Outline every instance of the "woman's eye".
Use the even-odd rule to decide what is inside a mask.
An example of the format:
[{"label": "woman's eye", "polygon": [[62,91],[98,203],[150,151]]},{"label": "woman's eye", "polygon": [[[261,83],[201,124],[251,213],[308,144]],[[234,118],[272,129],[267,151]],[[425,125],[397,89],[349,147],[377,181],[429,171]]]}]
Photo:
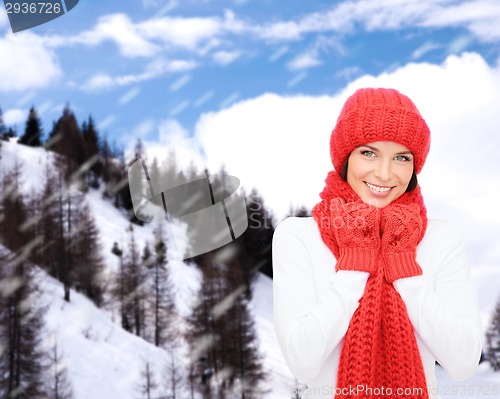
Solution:
[{"label": "woman's eye", "polygon": [[411,160],[412,159],[408,156],[402,155],[400,155],[395,158],[398,161],[406,161],[406,162]]},{"label": "woman's eye", "polygon": [[375,156],[375,153],[373,151],[367,150],[362,150],[361,153],[363,155],[369,157]]}]

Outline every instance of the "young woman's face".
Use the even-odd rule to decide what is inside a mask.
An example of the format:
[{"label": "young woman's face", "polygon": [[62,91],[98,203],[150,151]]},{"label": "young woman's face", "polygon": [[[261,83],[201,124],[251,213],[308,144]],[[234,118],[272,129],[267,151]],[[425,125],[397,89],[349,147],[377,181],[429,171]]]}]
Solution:
[{"label": "young woman's face", "polygon": [[409,149],[403,145],[394,142],[384,141],[380,141],[366,144],[356,148],[350,155],[348,160],[347,175],[347,182],[358,195],[363,202],[381,208],[385,207],[402,195],[406,190],[411,178],[414,166],[414,160],[413,155]]}]

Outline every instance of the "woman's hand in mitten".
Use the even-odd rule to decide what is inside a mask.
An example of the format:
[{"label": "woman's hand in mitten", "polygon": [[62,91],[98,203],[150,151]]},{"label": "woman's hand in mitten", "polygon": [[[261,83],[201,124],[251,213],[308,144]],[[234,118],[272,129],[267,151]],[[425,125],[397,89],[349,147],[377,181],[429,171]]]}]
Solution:
[{"label": "woman's hand in mitten", "polygon": [[397,279],[414,276],[422,274],[422,271],[416,260],[416,250],[423,227],[423,223],[420,213],[420,207],[416,204],[411,204],[405,205],[396,204],[388,206],[381,211],[381,227],[382,231],[381,250],[384,262],[384,272],[387,281],[391,283]]},{"label": "woman's hand in mitten", "polygon": [[380,247],[380,212],[379,208],[360,202],[345,202],[339,198],[333,198],[330,203],[330,227],[339,247],[339,258],[336,266],[336,270],[352,270],[363,271],[371,273],[375,271],[376,267],[376,257]]}]

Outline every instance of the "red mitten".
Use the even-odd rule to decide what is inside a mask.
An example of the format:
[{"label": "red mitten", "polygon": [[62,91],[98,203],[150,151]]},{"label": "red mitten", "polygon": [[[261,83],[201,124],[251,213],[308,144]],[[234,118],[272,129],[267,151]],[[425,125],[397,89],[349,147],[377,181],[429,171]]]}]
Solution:
[{"label": "red mitten", "polygon": [[339,258],[336,265],[336,270],[350,270],[363,271],[371,273],[376,270],[376,257],[380,247],[380,212],[379,208],[360,202],[353,202],[345,203],[341,198],[333,198],[330,203],[330,227],[339,247]]},{"label": "red mitten", "polygon": [[381,211],[381,225],[382,231],[381,250],[384,263],[384,271],[386,280],[391,283],[397,279],[414,276],[422,274],[422,271],[416,260],[416,250],[423,227],[423,223],[420,213],[420,207],[416,204],[403,205],[395,204],[388,206]]}]

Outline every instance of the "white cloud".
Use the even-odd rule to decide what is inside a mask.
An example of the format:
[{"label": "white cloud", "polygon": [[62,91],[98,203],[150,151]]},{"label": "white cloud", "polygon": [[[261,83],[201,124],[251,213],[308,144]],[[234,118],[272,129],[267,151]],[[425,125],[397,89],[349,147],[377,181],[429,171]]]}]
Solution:
[{"label": "white cloud", "polygon": [[191,70],[196,68],[197,64],[193,61],[183,60],[166,60],[162,58],[156,58],[148,64],[143,72],[137,74],[133,74],[114,76],[115,77],[103,73],[99,73],[92,76],[80,86],[82,90],[92,92],[104,90],[119,86],[124,86],[137,83],[155,78],[163,75],[167,73],[173,73]]},{"label": "white cloud", "polygon": [[112,42],[118,47],[120,54],[126,57],[153,57],[165,52],[171,53],[180,50],[187,50],[196,54],[205,55],[212,49],[218,47],[221,43],[220,38],[232,34],[250,33],[249,24],[237,18],[232,11],[226,10],[222,16],[196,17],[163,16],[166,11],[164,6],[154,17],[134,23],[127,14],[121,13],[111,14],[100,17],[94,27],[73,36],[49,35],[44,37],[45,44],[50,47],[56,47],[77,45],[96,46],[108,41]]},{"label": "white cloud", "polygon": [[341,107],[347,97],[360,87],[395,87],[412,98],[432,130],[432,148],[426,165],[420,177],[431,217],[449,217],[467,225],[469,233],[483,224],[500,223],[500,212],[491,213],[497,206],[500,190],[496,182],[500,173],[498,158],[500,142],[496,127],[500,124],[498,109],[500,102],[500,66],[490,67],[478,54],[466,53],[459,56],[449,56],[443,64],[410,63],[391,72],[375,76],[364,75],[351,83],[335,96],[311,97],[282,97],[271,93],[236,103],[225,110],[202,114],[194,130],[206,153],[211,171],[224,162],[229,173],[240,178],[245,187],[257,187],[263,194],[267,204],[281,216],[285,214],[290,204],[312,206],[318,201],[326,173],[332,168],[329,156],[329,138]]},{"label": "white cloud", "polygon": [[17,101],[17,105],[20,106],[24,106],[29,103],[33,103],[33,101],[36,96],[36,92],[34,91],[30,91],[25,94]]},{"label": "white cloud", "polygon": [[221,65],[225,66],[230,64],[240,57],[242,53],[236,50],[234,51],[219,51],[213,54],[213,58],[215,62]]},{"label": "white cloud", "polygon": [[452,42],[448,44],[447,49],[448,54],[459,54],[463,52],[463,51],[467,49],[467,47],[473,43],[473,38],[469,35],[461,35],[453,40]]},{"label": "white cloud", "polygon": [[352,67],[347,67],[335,73],[336,76],[347,80],[351,80],[356,76],[357,76],[361,75],[362,71],[362,69],[358,66],[350,66]]},{"label": "white cloud", "polygon": [[304,71],[301,72],[297,74],[287,82],[287,87],[291,88],[295,86],[302,81],[308,76],[308,73]]},{"label": "white cloud", "polygon": [[333,115],[341,102],[329,97],[283,97],[273,94],[266,94],[259,97],[234,104],[230,107],[219,112],[203,114],[195,128],[196,136],[202,145],[208,159],[210,170],[215,172],[224,162],[229,173],[239,178],[246,188],[257,187],[264,195],[269,205],[280,212],[287,209],[290,200],[297,204],[314,202],[320,189],[329,165],[328,151],[320,152],[317,148],[326,148],[329,140],[328,134],[333,126]]},{"label": "white cloud", "polygon": [[[491,42],[500,39],[500,2],[489,0],[472,0],[460,2],[450,0],[434,1],[408,0],[346,0],[334,5],[329,9],[307,14],[301,18],[292,20],[280,20],[260,25],[238,17],[231,10],[226,10],[222,16],[187,17],[164,15],[160,13],[146,20],[135,22],[125,14],[119,13],[102,16],[93,28],[70,38],[57,35],[45,36],[42,43],[48,47],[79,45],[96,46],[107,41],[114,43],[124,57],[154,57],[165,53],[172,54],[179,51],[187,51],[202,58],[215,51],[212,55],[213,59],[224,66],[242,54],[236,52],[216,51],[223,45],[232,44],[233,39],[250,37],[271,42],[296,41],[301,39],[307,34],[328,34],[316,42],[313,50],[317,51],[334,46],[341,55],[344,51],[339,44],[338,39],[330,33],[348,34],[356,30],[379,31],[424,27],[431,28],[464,27],[474,39]],[[312,66],[319,61],[318,53],[297,59],[297,63]],[[144,1],[144,7],[159,7],[161,2],[153,1]],[[422,48],[414,54],[416,60],[423,51],[430,49]],[[170,1],[166,7],[178,3]]]},{"label": "white cloud", "polygon": [[136,87],[133,87],[125,93],[119,98],[118,103],[120,105],[124,105],[128,103],[140,93],[140,88]]},{"label": "white cloud", "polygon": [[37,110],[39,117],[41,117],[48,111],[49,111],[52,106],[52,102],[50,100],[46,100],[39,105],[37,106]]},{"label": "white cloud", "polygon": [[112,87],[114,84],[114,79],[110,76],[106,74],[99,73],[94,75],[87,80],[82,87],[86,91],[93,91],[105,89]]},{"label": "white cloud", "polygon": [[306,52],[299,55],[287,63],[287,67],[291,70],[297,70],[306,69],[317,66],[321,65],[322,61],[318,57],[317,51],[309,51],[311,52]]},{"label": "white cloud", "polygon": [[170,85],[169,89],[171,92],[175,92],[179,90],[191,81],[191,77],[189,74],[185,74],[185,75],[180,76],[177,80]]},{"label": "white cloud", "polygon": [[468,28],[470,32],[480,39],[486,41],[494,41],[500,39],[500,3],[493,0],[470,0],[438,8],[423,21],[424,26],[438,27],[449,26],[464,26]]},{"label": "white cloud", "polygon": [[261,38],[273,41],[285,41],[296,40],[300,39],[302,34],[308,31],[308,29],[301,26],[294,21],[280,21],[268,25],[262,26],[256,26],[254,29],[255,33]]},{"label": "white cloud", "polygon": [[[158,126],[156,139],[143,140],[143,144],[147,158],[151,162],[155,158],[159,161],[160,165],[167,159],[171,151],[174,151],[179,167],[186,171],[189,169],[191,162],[197,166],[199,173],[203,173],[205,167],[205,163],[201,154],[197,140],[189,136],[189,132],[183,128],[177,120],[173,119],[165,119],[160,122]],[[127,154],[130,154],[133,150],[136,140],[135,138],[130,138],[127,146]]]},{"label": "white cloud", "polygon": [[289,51],[289,48],[286,46],[282,46],[272,53],[269,58],[269,62],[275,62]]},{"label": "white cloud", "polygon": [[374,30],[379,29],[383,30],[399,28],[403,25],[410,25],[418,22],[419,17],[423,16],[433,8],[429,2],[410,0],[364,0],[360,1],[345,1],[334,6],[328,11],[314,12],[306,15],[298,21],[280,21],[254,28],[256,34],[266,39],[279,40],[296,40],[301,38],[304,34],[316,32],[350,32],[357,22],[363,24],[367,30]]},{"label": "white cloud", "polygon": [[464,27],[479,40],[491,42],[500,39],[500,3],[492,0],[471,0],[458,3],[454,1],[389,0],[362,0],[354,1],[348,0],[335,5],[328,11],[316,12],[305,15],[302,19],[294,21],[278,21],[265,25],[253,27],[253,31],[260,37],[269,40],[283,41],[298,40],[305,34],[315,32],[336,32],[347,33],[355,29],[356,24],[361,24],[367,31],[380,30],[385,31],[413,27],[427,27],[436,28],[455,27],[459,26]]},{"label": "white cloud", "polygon": [[110,126],[111,126],[116,119],[116,116],[112,114],[110,114],[100,121],[98,122],[97,127],[100,131],[103,131]]},{"label": "white cloud", "polygon": [[134,128],[131,135],[135,138],[143,138],[147,136],[154,131],[155,125],[154,120],[153,120],[149,118],[142,121],[136,126]]},{"label": "white cloud", "polygon": [[412,56],[413,59],[419,59],[429,52],[439,48],[443,47],[437,43],[433,41],[427,41],[420,46],[415,50],[413,51]]},{"label": "white cloud", "polygon": [[164,4],[163,6],[159,8],[155,15],[160,16],[165,14],[173,10],[177,7],[179,3],[178,0],[169,0],[168,3]]},{"label": "white cloud", "polygon": [[57,81],[62,75],[58,60],[54,52],[46,47],[40,37],[30,32],[21,32],[14,34],[9,33],[0,39],[0,92],[5,91],[16,91],[31,90],[45,87]]},{"label": "white cloud", "polygon": [[[84,32],[67,40],[67,44],[78,43],[95,46],[107,40],[114,42],[118,47],[121,54],[127,57],[143,57],[152,56],[158,53],[160,48],[143,37],[138,30],[137,25],[133,23],[127,15],[123,14],[112,14],[100,17],[97,24],[92,30]],[[59,38],[63,43],[66,41]]]},{"label": "white cloud", "polygon": [[158,133],[159,141],[163,144],[179,141],[189,138],[189,132],[181,126],[179,122],[173,119],[166,119],[161,122],[158,128]]},{"label": "white cloud", "polygon": [[26,121],[28,114],[28,110],[24,109],[23,109],[13,108],[15,109],[10,109],[6,110],[3,114],[3,119],[5,124],[8,125],[14,125],[23,123]]},{"label": "white cloud", "polygon": [[160,6],[162,2],[160,1],[162,0],[142,0],[143,7],[147,9],[148,8],[152,8]]},{"label": "white cloud", "polygon": [[246,31],[246,24],[235,17],[234,12],[226,11],[223,18],[217,17],[191,17],[187,18],[177,17],[169,17],[153,18],[137,24],[137,29],[144,38],[161,42],[166,48],[175,47],[191,50],[195,50],[204,43],[230,32],[235,33],[240,33]]},{"label": "white cloud", "polygon": [[314,42],[310,47],[287,63],[287,68],[291,70],[302,70],[307,69],[321,65],[323,62],[320,58],[320,54],[323,52],[329,52],[333,49],[338,54],[344,55],[345,51],[337,38],[333,37],[327,37],[323,35],[319,35],[314,41]]}]

